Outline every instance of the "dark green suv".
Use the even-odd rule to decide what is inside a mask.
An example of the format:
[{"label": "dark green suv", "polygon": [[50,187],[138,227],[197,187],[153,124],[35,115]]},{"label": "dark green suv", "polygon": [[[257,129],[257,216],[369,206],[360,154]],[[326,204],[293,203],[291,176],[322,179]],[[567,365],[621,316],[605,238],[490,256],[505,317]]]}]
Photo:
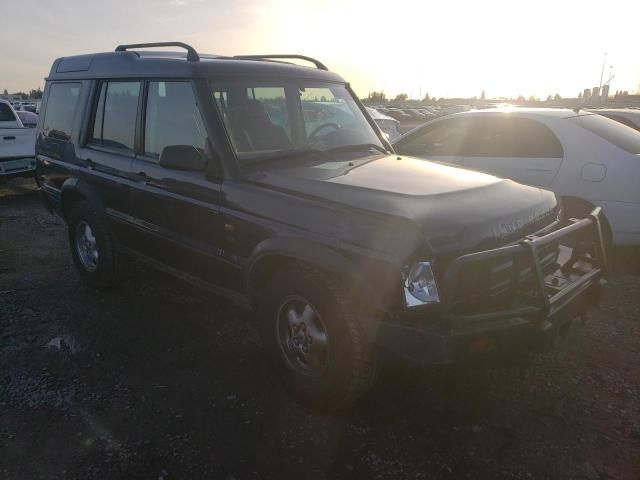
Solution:
[{"label": "dark green suv", "polygon": [[[340,408],[355,400],[374,380],[377,351],[385,348],[419,364],[452,363],[487,357],[507,358],[537,350],[570,324],[594,296],[605,264],[598,210],[585,219],[564,220],[554,193],[466,170],[396,155],[345,81],[313,58],[283,55],[228,57],[198,55],[189,45],[170,43],[119,46],[115,52],[67,57],[56,60],[47,79],[37,137],[37,180],[47,205],[67,220],[72,254],[81,276],[92,287],[111,287],[122,280],[123,264],[133,257],[208,289],[256,312],[268,354],[290,390],[308,403],[325,408]],[[187,54],[140,51],[155,46],[185,47]],[[310,60],[312,68],[288,62]]]}]

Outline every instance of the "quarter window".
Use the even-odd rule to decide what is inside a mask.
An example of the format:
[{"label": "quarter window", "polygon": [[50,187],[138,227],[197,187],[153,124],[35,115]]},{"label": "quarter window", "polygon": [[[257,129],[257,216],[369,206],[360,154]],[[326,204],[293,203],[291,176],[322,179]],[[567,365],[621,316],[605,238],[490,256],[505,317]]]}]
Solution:
[{"label": "quarter window", "polygon": [[149,83],[145,125],[145,153],[150,156],[159,157],[164,147],[172,145],[190,145],[204,150],[206,138],[204,123],[198,109],[192,87],[189,82],[154,82]]},{"label": "quarter window", "polygon": [[68,141],[70,138],[73,122],[78,105],[81,88],[81,83],[54,83],[50,87],[43,126],[43,134],[51,138]]},{"label": "quarter window", "polygon": [[136,119],[141,82],[105,82],[101,85],[101,89],[95,116],[92,142],[107,147],[133,151],[134,147]]}]

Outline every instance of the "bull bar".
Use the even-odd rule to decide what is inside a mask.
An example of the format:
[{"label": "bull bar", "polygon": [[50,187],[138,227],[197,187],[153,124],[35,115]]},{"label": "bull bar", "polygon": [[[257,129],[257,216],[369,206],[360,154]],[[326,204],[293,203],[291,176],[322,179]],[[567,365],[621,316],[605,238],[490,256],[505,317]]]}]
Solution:
[{"label": "bull bar", "polygon": [[[589,215],[581,219],[570,218],[570,224],[544,235],[529,235],[516,244],[489,250],[467,254],[454,259],[444,273],[445,298],[442,305],[444,318],[454,331],[457,327],[474,323],[519,317],[540,316],[544,318],[553,317],[575,297],[595,283],[598,278],[606,274],[608,267],[608,261],[604,238],[600,207],[596,207]],[[511,289],[517,289],[518,283],[515,276],[520,274],[516,267],[521,265],[514,260],[524,254],[534,274],[535,301],[531,304],[496,310],[484,313],[460,314],[454,313],[452,308],[464,268],[490,260],[512,260]],[[541,247],[575,234],[580,231],[593,234],[592,250],[593,258],[588,258],[588,270],[581,269],[576,275],[573,251],[565,266],[557,265],[560,270],[564,269],[567,263],[571,274],[563,288],[558,288],[547,280],[540,261],[539,252]]]}]

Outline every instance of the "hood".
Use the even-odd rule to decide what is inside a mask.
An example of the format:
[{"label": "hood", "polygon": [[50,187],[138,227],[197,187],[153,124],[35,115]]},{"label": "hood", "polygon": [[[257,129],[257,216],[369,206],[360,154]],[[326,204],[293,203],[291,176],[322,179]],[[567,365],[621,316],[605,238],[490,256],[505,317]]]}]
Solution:
[{"label": "hood", "polygon": [[398,218],[412,222],[419,231],[433,253],[469,251],[482,248],[491,248],[509,243],[546,227],[557,218],[559,208],[554,194],[541,189],[522,185],[512,181],[472,171],[409,157],[389,155],[356,165],[345,162],[328,162],[301,167],[269,169],[256,181],[264,186],[299,195],[316,198],[351,209],[356,209]]}]

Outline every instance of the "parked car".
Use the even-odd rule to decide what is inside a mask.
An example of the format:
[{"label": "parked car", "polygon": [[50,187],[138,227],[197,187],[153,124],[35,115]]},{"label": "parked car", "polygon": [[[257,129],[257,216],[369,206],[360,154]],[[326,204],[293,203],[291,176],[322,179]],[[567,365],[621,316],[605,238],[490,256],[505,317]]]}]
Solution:
[{"label": "parked car", "polygon": [[[203,56],[180,42],[117,46],[116,52],[57,58],[47,78],[37,139],[38,184],[46,204],[66,219],[72,256],[82,278],[93,287],[112,287],[121,281],[131,256],[226,297],[258,315],[267,353],[289,389],[306,403],[328,409],[345,407],[359,397],[374,380],[377,349],[385,348],[418,363],[453,363],[507,355],[508,362],[539,349],[564,330],[595,296],[606,258],[598,241],[599,212],[559,229],[559,206],[553,193],[491,176],[396,155],[344,80],[317,60],[293,55],[223,57]],[[331,103],[352,118],[346,127],[303,114]],[[563,240],[572,235],[584,237],[586,250],[572,257],[560,255]],[[185,47],[188,55],[145,52],[146,47]],[[309,60],[316,68],[285,63],[287,59]],[[278,111],[277,121],[268,113]]]},{"label": "parked car", "polygon": [[395,108],[391,108],[386,111],[386,115],[387,115],[401,122],[408,122],[412,121],[413,117],[407,113],[399,109]]},{"label": "parked car", "polygon": [[610,239],[617,245],[640,245],[640,133],[607,118],[587,112],[562,109],[517,108],[471,111],[438,118],[406,134],[395,142],[395,148],[399,153],[461,166],[552,190],[562,197],[566,215],[581,216],[596,206],[602,207]]},{"label": "parked car", "polygon": [[37,108],[37,104],[33,102],[22,103],[22,110],[34,113],[36,113]]},{"label": "parked car", "polygon": [[622,108],[618,109],[595,109],[589,110],[593,113],[599,114],[628,126],[636,130],[640,131],[640,110],[631,108]]},{"label": "parked car", "polygon": [[383,133],[387,135],[388,139],[392,141],[400,136],[399,126],[400,122],[393,118],[381,113],[376,109],[367,107],[367,111]]},{"label": "parked car", "polygon": [[20,120],[23,126],[29,128],[36,128],[38,120],[38,115],[29,111],[24,110],[16,112],[16,114]]},{"label": "parked car", "polygon": [[33,174],[35,170],[35,160],[34,156],[35,138],[35,129],[25,128],[10,103],[4,100],[0,100],[0,178],[4,178],[20,176],[28,176]]}]

